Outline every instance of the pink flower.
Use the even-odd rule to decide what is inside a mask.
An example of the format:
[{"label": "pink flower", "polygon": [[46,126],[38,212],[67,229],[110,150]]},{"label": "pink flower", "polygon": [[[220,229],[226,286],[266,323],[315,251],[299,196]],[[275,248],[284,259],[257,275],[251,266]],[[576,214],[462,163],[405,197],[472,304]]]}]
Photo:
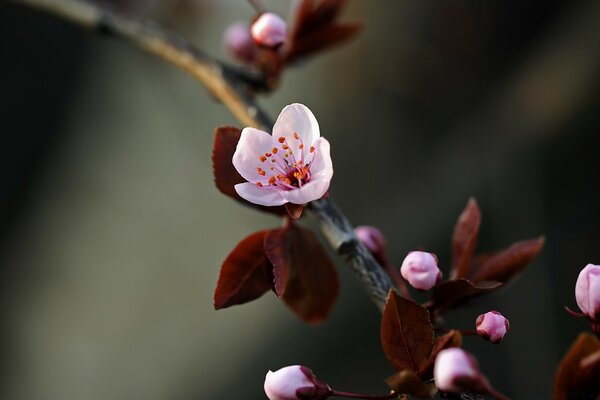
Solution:
[{"label": "pink flower", "polygon": [[299,365],[294,365],[282,368],[274,372],[268,371],[265,379],[264,388],[267,397],[271,400],[286,400],[309,399],[313,398],[317,390],[317,383],[315,378],[310,369]]},{"label": "pink flower", "polygon": [[267,12],[260,15],[260,17],[252,24],[251,33],[254,40],[258,45],[270,47],[275,47],[280,45],[286,40],[288,28],[286,23],[282,18],[275,14]]},{"label": "pink flower", "polygon": [[413,251],[408,254],[404,260],[400,269],[402,277],[418,290],[424,291],[432,288],[441,280],[442,276],[441,272],[438,267],[437,258],[434,254],[420,251]]},{"label": "pink flower", "polygon": [[354,231],[359,241],[380,261],[384,256],[387,260],[387,246],[385,237],[381,231],[377,228],[372,226],[357,226]]},{"label": "pink flower", "polygon": [[480,374],[475,359],[465,351],[459,348],[451,348],[440,351],[436,358],[434,368],[434,377],[435,385],[439,390],[454,393],[461,393],[465,388],[463,385],[464,382],[475,381],[479,379]]},{"label": "pink flower", "polygon": [[251,35],[249,26],[244,22],[238,21],[229,26],[224,32],[223,37],[223,44],[226,49],[232,56],[241,61],[248,63],[252,62],[255,58],[257,49]]},{"label": "pink flower", "polygon": [[280,114],[273,128],[273,135],[253,128],[244,128],[232,160],[234,167],[247,182],[235,185],[236,192],[247,201],[264,206],[275,206],[291,203],[301,205],[321,198],[328,190],[333,173],[329,142],[320,136],[319,126],[312,112],[303,104],[292,104],[285,107]]},{"label": "pink flower", "polygon": [[476,328],[478,335],[494,344],[499,343],[507,332],[509,328],[509,322],[503,315],[496,311],[492,311],[479,315],[476,320]]},{"label": "pink flower", "polygon": [[575,291],[576,302],[583,313],[594,322],[600,322],[600,265],[588,264],[580,273],[576,282]]}]

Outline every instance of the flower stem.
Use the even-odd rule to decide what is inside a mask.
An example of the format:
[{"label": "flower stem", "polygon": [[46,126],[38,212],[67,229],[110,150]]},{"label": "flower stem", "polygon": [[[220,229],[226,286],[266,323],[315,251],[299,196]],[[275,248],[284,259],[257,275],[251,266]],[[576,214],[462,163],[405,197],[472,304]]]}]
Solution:
[{"label": "flower stem", "polygon": [[351,398],[363,399],[372,400],[385,400],[397,398],[399,394],[395,392],[385,395],[368,395],[345,392],[334,390],[332,388],[330,396],[333,396]]},{"label": "flower stem", "polygon": [[451,330],[455,330],[459,332],[464,336],[477,336],[478,334],[476,330],[470,330],[452,329],[436,327],[435,331],[439,333],[447,333],[451,331]]}]

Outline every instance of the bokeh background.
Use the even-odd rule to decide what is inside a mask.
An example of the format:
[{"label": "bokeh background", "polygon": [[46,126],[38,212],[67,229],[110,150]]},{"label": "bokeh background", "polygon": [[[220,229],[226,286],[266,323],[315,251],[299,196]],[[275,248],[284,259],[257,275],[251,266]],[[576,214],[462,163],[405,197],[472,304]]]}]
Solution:
[{"label": "bokeh background", "polygon": [[[213,187],[210,156],[214,126],[238,123],[190,77],[120,40],[95,34],[4,0],[0,4],[0,127],[2,138],[0,178],[1,364],[0,398],[13,400],[154,399],[265,399],[262,388],[265,371],[296,363],[308,365],[322,378],[341,390],[384,393],[383,378],[394,372],[379,347],[379,314],[345,265],[337,260],[342,283],[341,295],[330,319],[318,328],[301,323],[271,293],[250,304],[216,312],[211,304],[220,263],[240,239],[260,228],[278,226],[278,219],[241,207]],[[496,250],[516,240],[546,234],[546,249],[519,279],[498,293],[449,315],[450,323],[469,329],[478,313],[497,308],[511,320],[511,330],[502,345],[492,346],[477,338],[467,338],[464,346],[478,355],[482,368],[497,388],[517,399],[549,399],[555,366],[586,322],[570,318],[561,307],[575,304],[573,290],[578,271],[588,262],[599,263],[600,189],[600,2],[430,0],[351,1],[343,18],[364,21],[366,27],[356,40],[287,72],[278,91],[259,101],[274,118],[286,103],[303,102],[313,110],[332,145],[335,173],[331,194],[353,223],[379,226],[388,236],[393,259],[399,264],[408,250],[423,247],[438,254],[447,273],[452,226],[470,196],[478,198],[484,215],[479,249]],[[225,58],[220,42],[221,31],[231,22],[252,17],[252,9],[242,0],[118,0],[117,7],[156,20],[187,37],[212,54]],[[283,16],[289,14],[290,1],[264,1]]]}]

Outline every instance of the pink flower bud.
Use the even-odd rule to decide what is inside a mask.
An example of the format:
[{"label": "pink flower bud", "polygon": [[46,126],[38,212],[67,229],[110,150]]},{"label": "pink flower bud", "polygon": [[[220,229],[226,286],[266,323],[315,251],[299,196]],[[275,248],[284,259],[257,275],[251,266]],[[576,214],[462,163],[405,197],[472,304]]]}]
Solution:
[{"label": "pink flower bud", "polygon": [[287,34],[287,23],[282,18],[275,14],[267,12],[262,14],[252,25],[251,30],[252,37],[258,45],[270,47],[276,47],[280,45],[285,41]]},{"label": "pink flower bud", "polygon": [[436,358],[434,368],[434,377],[435,385],[439,390],[454,393],[460,393],[470,386],[467,382],[475,382],[480,379],[480,375],[476,360],[470,354],[459,348],[451,348],[440,351]]},{"label": "pink flower bud", "polygon": [[266,376],[264,386],[265,393],[270,400],[284,400],[311,399],[315,398],[317,390],[317,384],[315,376],[310,369],[299,365],[294,365],[282,368],[274,372],[269,371]]},{"label": "pink flower bud", "polygon": [[418,290],[424,291],[432,288],[441,280],[442,276],[441,272],[438,267],[437,258],[434,254],[420,251],[413,251],[408,254],[404,260],[400,269],[402,277]]},{"label": "pink flower bud", "polygon": [[594,322],[600,322],[600,265],[588,264],[580,273],[576,282],[575,291],[576,302],[583,313]]},{"label": "pink flower bud", "polygon": [[503,315],[496,311],[491,311],[484,314],[479,315],[476,320],[476,328],[478,335],[494,344],[500,343],[509,328],[509,322]]},{"label": "pink flower bud", "polygon": [[387,247],[385,238],[382,232],[374,226],[357,226],[354,231],[359,241],[372,253],[379,263],[383,265],[388,262]]},{"label": "pink flower bud", "polygon": [[226,50],[235,58],[243,62],[249,63],[253,61],[256,55],[257,49],[251,35],[249,26],[244,22],[239,21],[232,24],[224,31],[223,38],[223,44]]}]

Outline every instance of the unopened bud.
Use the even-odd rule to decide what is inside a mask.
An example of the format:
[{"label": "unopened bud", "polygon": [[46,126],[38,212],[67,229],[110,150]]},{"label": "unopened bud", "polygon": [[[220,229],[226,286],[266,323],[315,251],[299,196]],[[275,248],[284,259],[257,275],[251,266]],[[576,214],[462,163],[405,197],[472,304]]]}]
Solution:
[{"label": "unopened bud", "polygon": [[288,31],[287,23],[282,18],[275,14],[267,12],[262,14],[252,25],[251,30],[252,37],[258,45],[269,47],[276,47],[282,44],[285,40],[287,36],[287,29]]},{"label": "unopened bud", "polygon": [[470,388],[468,382],[474,382],[478,380],[480,375],[478,367],[475,358],[460,348],[451,348],[440,351],[436,358],[434,368],[434,376],[435,386],[442,391],[454,393],[460,393]]},{"label": "unopened bud", "polygon": [[223,38],[223,44],[226,50],[235,58],[243,62],[249,63],[253,61],[256,55],[256,51],[257,49],[251,35],[249,26],[245,22],[239,21],[232,24],[224,31]]},{"label": "unopened bud", "polygon": [[370,251],[380,264],[384,265],[388,263],[387,246],[385,238],[382,232],[374,226],[357,226],[354,231],[359,241]]},{"label": "unopened bud", "polygon": [[442,276],[441,272],[438,267],[437,257],[431,253],[419,251],[413,251],[408,254],[404,260],[400,269],[402,277],[418,290],[423,291],[431,289],[441,280]]},{"label": "unopened bud", "polygon": [[494,344],[500,343],[507,332],[509,328],[509,322],[503,315],[496,311],[491,311],[484,314],[479,315],[476,320],[476,329],[478,335]]},{"label": "unopened bud", "polygon": [[575,289],[576,302],[583,313],[594,322],[600,322],[600,265],[588,264],[580,273],[576,282]]},{"label": "unopened bud", "polygon": [[269,371],[266,376],[264,386],[265,393],[270,400],[323,400],[328,398],[332,393],[331,388],[325,383],[318,380],[309,368],[299,365],[294,365],[282,368],[274,372]]}]

